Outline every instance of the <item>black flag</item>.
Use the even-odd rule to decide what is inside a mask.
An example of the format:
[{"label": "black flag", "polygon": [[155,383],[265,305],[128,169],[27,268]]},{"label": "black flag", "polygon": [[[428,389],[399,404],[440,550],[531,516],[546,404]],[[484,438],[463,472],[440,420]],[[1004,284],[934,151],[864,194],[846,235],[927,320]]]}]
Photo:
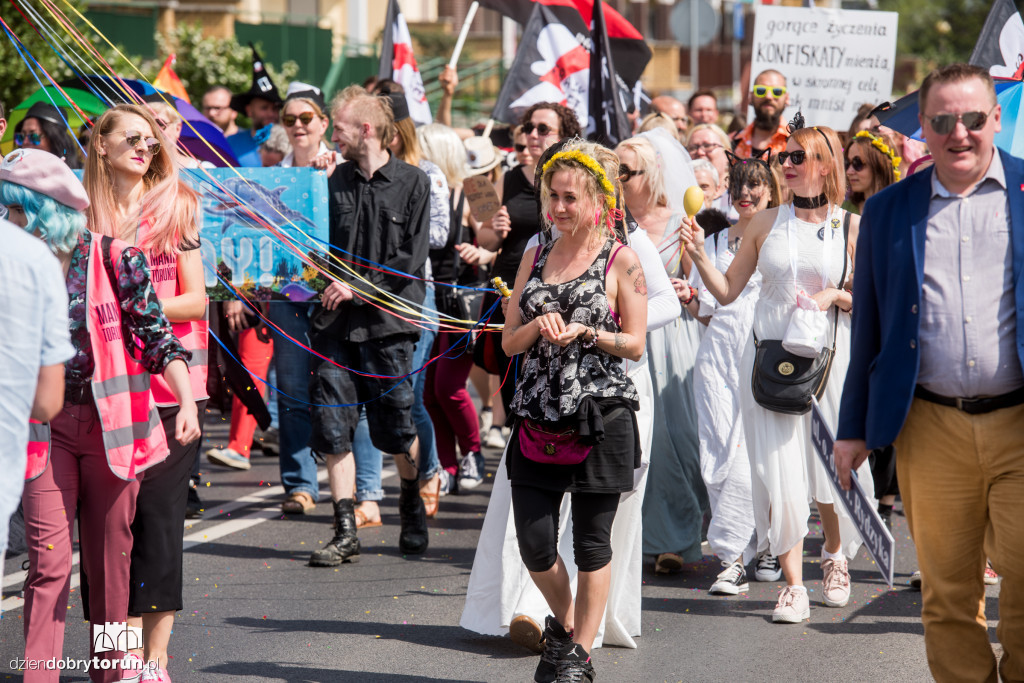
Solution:
[{"label": "black flag", "polygon": [[1024,22],[1012,0],[995,0],[970,58],[970,64],[988,69],[991,76],[996,77],[1020,79],[1024,58]]},{"label": "black flag", "polygon": [[588,121],[586,127],[586,133],[588,138],[610,147],[629,137],[631,128],[622,105],[623,98],[620,92],[604,17],[602,0],[594,0],[591,33],[592,44],[590,56]]}]

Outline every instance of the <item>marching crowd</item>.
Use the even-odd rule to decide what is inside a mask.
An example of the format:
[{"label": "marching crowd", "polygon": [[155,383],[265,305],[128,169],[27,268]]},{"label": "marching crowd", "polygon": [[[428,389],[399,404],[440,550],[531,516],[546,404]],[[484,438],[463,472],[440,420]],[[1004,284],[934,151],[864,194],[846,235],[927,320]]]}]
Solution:
[{"label": "marching crowd", "polygon": [[[853,471],[887,520],[899,495],[917,548],[927,654],[933,677],[941,681],[1024,680],[1024,618],[1017,619],[1021,538],[1024,395],[1024,276],[1024,162],[994,148],[1002,117],[986,71],[957,64],[929,73],[919,92],[923,145],[881,125],[867,104],[845,132],[782,116],[789,102],[785,74],[765,70],[751,85],[752,122],[720,115],[713,92],[697,91],[686,103],[661,95],[614,150],[586,139],[574,112],[560,103],[535,103],[506,134],[510,152],[493,144],[491,131],[451,128],[450,103],[459,81],[450,66],[443,74],[439,123],[415,127],[401,86],[385,79],[343,89],[328,103],[318,88],[295,81],[282,96],[257,60],[250,91],[208,90],[201,111],[223,131],[240,166],[316,167],[328,175],[330,250],[316,261],[330,277],[316,301],[207,302],[199,247],[200,198],[182,178],[182,169],[202,166],[178,145],[183,118],[164,97],[115,106],[93,121],[80,158],[55,106],[37,103],[17,125],[15,150],[0,163],[1,232],[6,248],[0,255],[0,428],[4,434],[0,553],[6,546],[7,517],[21,504],[28,554],[24,623],[26,662],[61,656],[77,520],[86,619],[142,627],[143,648],[94,653],[93,681],[170,681],[167,665],[175,612],[182,609],[182,525],[202,515],[200,462],[246,470],[255,444],[279,457],[285,515],[303,515],[327,501],[333,507],[333,535],[308,558],[312,567],[331,567],[360,558],[359,529],[381,525],[382,453],[391,454],[399,476],[400,550],[423,554],[442,497],[474,489],[485,480],[484,447],[501,449],[460,624],[479,633],[505,635],[541,654],[534,681],[593,681],[590,650],[603,644],[633,647],[640,632],[641,566],[669,575],[700,559],[704,540],[724,567],[708,590],[732,596],[749,590],[748,577],[782,584],[771,621],[799,624],[811,614],[802,569],[812,501],[824,528],[822,602],[840,608],[851,598],[849,566],[862,541],[814,452],[810,434],[811,397],[838,438],[834,459],[845,487]],[[199,453],[209,385],[232,387],[230,442]],[[998,663],[985,633],[984,585],[1001,577]],[[365,286],[422,309],[426,323],[369,304]],[[479,216],[467,197],[483,178],[501,199],[494,215]],[[235,353],[218,355],[208,341],[212,324]],[[59,672],[25,668],[25,681],[56,681]],[[444,322],[482,319],[489,328],[471,333]],[[354,280],[346,258],[370,265]],[[320,492],[318,457],[326,466],[328,491]]]}]

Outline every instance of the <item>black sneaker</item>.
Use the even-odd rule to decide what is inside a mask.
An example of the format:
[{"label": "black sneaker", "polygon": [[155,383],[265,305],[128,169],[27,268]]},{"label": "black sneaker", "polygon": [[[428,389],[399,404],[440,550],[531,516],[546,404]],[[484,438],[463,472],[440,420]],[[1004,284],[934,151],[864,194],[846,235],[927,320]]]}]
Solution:
[{"label": "black sneaker", "polygon": [[595,672],[590,660],[589,654],[578,644],[573,643],[568,649],[563,652],[557,668],[557,677],[554,683],[592,683],[595,678]]},{"label": "black sneaker", "polygon": [[562,651],[572,646],[573,642],[571,636],[555,618],[549,615],[545,619],[545,625],[543,639],[544,648],[534,676],[535,683],[554,683],[557,677],[557,671]]},{"label": "black sneaker", "polygon": [[892,506],[884,506],[879,503],[878,509],[878,513],[884,523],[891,534],[892,531],[892,514],[893,510]]},{"label": "black sneaker", "polygon": [[186,518],[191,519],[200,519],[203,515],[203,505],[199,497],[197,484],[194,479],[189,479],[189,488],[187,493]]},{"label": "black sneaker", "polygon": [[481,451],[471,451],[464,456],[460,464],[458,475],[458,485],[460,489],[470,490],[475,488],[483,482],[485,471],[485,460]]}]

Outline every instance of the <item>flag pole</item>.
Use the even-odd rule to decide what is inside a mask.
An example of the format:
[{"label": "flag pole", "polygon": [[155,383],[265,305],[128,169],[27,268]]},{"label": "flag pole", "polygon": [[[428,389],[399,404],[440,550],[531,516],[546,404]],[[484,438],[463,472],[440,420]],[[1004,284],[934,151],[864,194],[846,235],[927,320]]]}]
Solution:
[{"label": "flag pole", "polygon": [[472,22],[479,7],[479,2],[474,0],[468,9],[467,14],[449,63],[450,67],[455,68],[464,46]]}]

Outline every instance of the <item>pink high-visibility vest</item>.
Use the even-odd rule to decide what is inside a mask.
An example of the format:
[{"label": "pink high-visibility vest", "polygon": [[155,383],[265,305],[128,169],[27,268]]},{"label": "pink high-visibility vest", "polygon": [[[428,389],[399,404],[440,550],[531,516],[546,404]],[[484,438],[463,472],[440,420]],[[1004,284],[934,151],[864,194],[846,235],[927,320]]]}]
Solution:
[{"label": "pink high-visibility vest", "polygon": [[[120,303],[103,263],[102,236],[94,233],[91,242],[87,268],[86,320],[94,364],[91,386],[94,400],[100,420],[103,440],[109,467],[114,474],[123,480],[134,480],[140,472],[166,459],[169,452],[164,430],[150,390],[150,375],[142,366],[129,356],[123,341]],[[48,425],[31,422],[26,481],[38,477],[48,465],[50,433]],[[110,253],[115,272],[126,243],[113,239]]]},{"label": "pink high-visibility vest", "polygon": [[[209,301],[207,297],[205,311],[201,320],[172,323],[173,332],[180,342],[193,355],[188,364],[193,398],[197,401],[209,398],[207,390],[209,329]],[[178,255],[173,253],[163,254],[150,251],[146,255],[155,292],[161,301],[182,294],[178,277]],[[152,378],[152,392],[157,406],[162,407],[178,405],[165,378],[161,375]],[[145,220],[140,227],[149,226]]]}]

